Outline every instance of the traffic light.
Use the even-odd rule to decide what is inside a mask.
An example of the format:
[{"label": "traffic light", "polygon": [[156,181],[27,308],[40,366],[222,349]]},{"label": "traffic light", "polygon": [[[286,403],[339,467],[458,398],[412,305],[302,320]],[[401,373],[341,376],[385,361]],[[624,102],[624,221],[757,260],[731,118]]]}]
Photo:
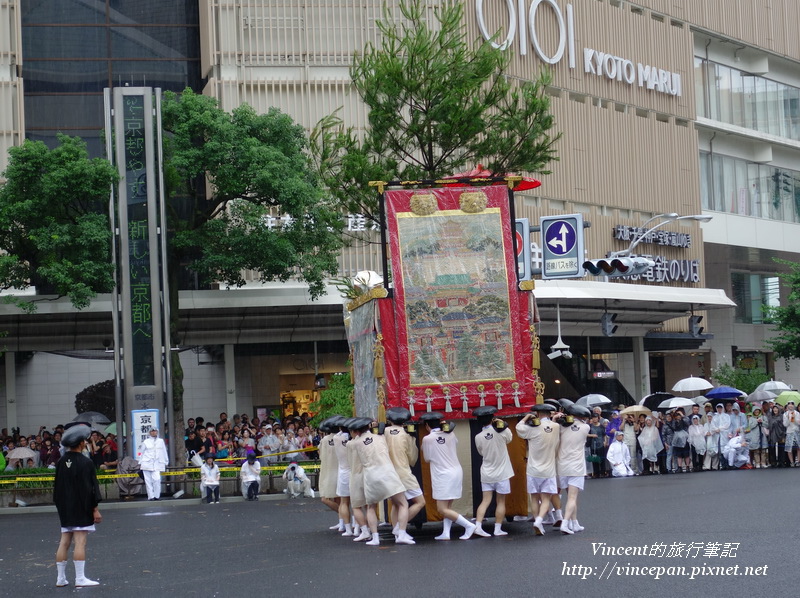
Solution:
[{"label": "traffic light", "polygon": [[614,323],[617,317],[617,313],[604,313],[601,317],[600,321],[602,334],[605,336],[610,337],[614,335],[618,328]]},{"label": "traffic light", "polygon": [[703,321],[703,316],[697,316],[693,315],[689,317],[688,322],[689,332],[692,337],[698,338],[702,336],[704,328],[699,325]]},{"label": "traffic light", "polygon": [[609,258],[597,260],[589,260],[583,263],[582,267],[592,275],[599,276],[615,277],[637,275],[644,273],[655,265],[654,261],[646,258],[638,257],[620,257],[618,258]]}]

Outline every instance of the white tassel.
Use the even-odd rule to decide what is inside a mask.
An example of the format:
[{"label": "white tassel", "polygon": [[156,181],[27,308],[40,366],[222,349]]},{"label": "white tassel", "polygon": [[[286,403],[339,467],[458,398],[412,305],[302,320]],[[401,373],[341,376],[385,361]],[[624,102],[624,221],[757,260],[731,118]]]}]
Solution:
[{"label": "white tassel", "polygon": [[482,406],[481,407],[485,406],[485,394],[484,389],[486,388],[482,384],[477,387],[478,388],[480,401],[479,406]]},{"label": "white tassel", "polygon": [[445,407],[445,411],[446,413],[450,413],[453,411],[449,392],[449,388],[444,388],[443,391],[445,398],[446,402]]},{"label": "white tassel", "polygon": [[495,385],[495,387],[497,395],[497,407],[498,411],[503,409],[502,396],[502,387],[499,383]]},{"label": "white tassel", "polygon": [[462,412],[467,413],[468,413],[468,398],[466,394],[467,388],[466,386],[461,386],[460,389],[462,401]]},{"label": "white tassel", "polygon": [[412,418],[415,417],[415,411],[414,406],[415,402],[414,398],[415,392],[414,390],[409,390],[408,393],[408,397],[409,411]]},{"label": "white tassel", "polygon": [[520,394],[519,389],[519,382],[515,382],[511,384],[514,390],[513,395],[515,407],[519,408],[521,406],[520,403],[519,398]]}]

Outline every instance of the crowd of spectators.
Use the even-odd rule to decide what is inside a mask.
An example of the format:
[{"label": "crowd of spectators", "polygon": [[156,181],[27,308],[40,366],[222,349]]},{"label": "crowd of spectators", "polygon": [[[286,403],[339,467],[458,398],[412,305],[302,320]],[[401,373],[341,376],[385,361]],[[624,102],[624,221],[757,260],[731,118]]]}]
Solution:
[{"label": "crowd of spectators", "polygon": [[[57,425],[51,431],[44,426],[40,427],[37,433],[28,435],[22,434],[18,428],[12,429],[10,434],[5,427],[0,432],[0,440],[6,471],[28,468],[47,468],[54,469],[61,456],[61,446],[60,442],[64,429],[64,425]],[[104,470],[109,469],[114,470],[117,466],[117,446],[115,434],[104,434],[95,430],[87,443],[86,454],[94,463],[97,468]],[[29,449],[25,451],[11,452],[16,449]],[[20,457],[14,457],[20,454],[25,455]]]},{"label": "crowd of spectators", "polygon": [[[194,452],[204,460],[209,455],[222,460],[245,460],[249,454],[255,454],[262,464],[318,459],[319,432],[308,425],[309,417],[307,413],[279,420],[269,416],[262,422],[257,417],[250,418],[247,414],[235,415],[230,421],[225,413],[221,413],[219,422],[207,424],[202,417],[188,418],[183,443],[188,459]],[[17,427],[9,431],[5,428],[0,431],[0,443],[6,472],[19,469],[44,467],[54,469],[61,456],[60,442],[64,429],[64,425],[57,425],[50,431],[43,425],[35,434],[23,435]],[[99,470],[116,470],[118,463],[117,439],[115,435],[94,431],[87,443],[86,454]],[[18,448],[30,449],[23,458],[14,458],[12,451]]]},{"label": "crowd of spectators", "polygon": [[630,468],[635,475],[671,474],[728,469],[753,469],[800,466],[800,413],[791,401],[785,407],[771,401],[760,403],[745,403],[730,400],[659,412],[632,414],[621,414],[623,406],[609,412],[595,406],[590,423],[590,433],[586,446],[587,469],[589,477],[610,477],[611,469],[606,459],[607,451],[619,430],[630,455]]},{"label": "crowd of spectators", "polygon": [[319,432],[309,425],[308,413],[278,420],[270,416],[261,421],[256,417],[251,419],[247,414],[235,415],[230,420],[225,412],[219,414],[219,421],[206,423],[203,417],[188,418],[184,444],[188,456],[197,455],[204,461],[208,456],[212,456],[217,460],[245,459],[254,454],[263,465],[304,460],[313,460],[318,458],[318,446],[321,438]]}]

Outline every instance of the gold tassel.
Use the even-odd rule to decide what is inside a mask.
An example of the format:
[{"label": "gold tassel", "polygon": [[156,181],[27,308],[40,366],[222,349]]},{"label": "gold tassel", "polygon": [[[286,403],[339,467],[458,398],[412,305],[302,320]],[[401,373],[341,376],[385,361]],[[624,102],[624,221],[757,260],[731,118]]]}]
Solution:
[{"label": "gold tassel", "polygon": [[383,355],[385,350],[382,343],[383,337],[379,332],[376,337],[376,341],[373,350],[374,355],[373,374],[376,379],[383,379],[385,376],[385,372]]},{"label": "gold tassel", "polygon": [[538,370],[541,368],[540,347],[540,339],[535,333],[534,327],[531,325],[532,343],[532,370]]}]

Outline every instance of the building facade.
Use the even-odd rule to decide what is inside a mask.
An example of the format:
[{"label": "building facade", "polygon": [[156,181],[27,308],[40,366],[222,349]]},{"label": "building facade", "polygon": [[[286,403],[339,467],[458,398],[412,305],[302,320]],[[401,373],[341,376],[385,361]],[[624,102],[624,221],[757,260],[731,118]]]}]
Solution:
[{"label": "building facade", "polygon": [[[676,380],[689,375],[706,376],[720,362],[759,368],[800,387],[798,363],[776,363],[763,342],[772,334],[761,307],[787,300],[775,274],[786,269],[772,258],[798,261],[800,229],[800,43],[789,25],[800,19],[800,7],[792,0],[768,0],[757,7],[747,0],[600,0],[464,0],[464,19],[471,38],[489,38],[512,54],[509,77],[534,81],[545,67],[553,73],[548,93],[561,139],[557,146],[559,160],[537,189],[516,194],[516,214],[537,223],[541,216],[578,213],[592,225],[585,231],[587,259],[626,249],[644,229],[662,224],[635,248],[657,265],[635,280],[604,281],[600,279],[537,281],[536,295],[541,318],[538,329],[545,355],[560,335],[574,356],[542,360],[547,395],[566,396],[597,390],[625,402],[654,390],[669,390]],[[92,110],[92,100],[105,86],[146,84],[175,90],[187,86],[218,99],[226,111],[246,102],[261,112],[274,105],[308,128],[336,110],[348,126],[365,128],[368,114],[349,84],[353,54],[369,43],[380,44],[376,21],[384,16],[382,0],[203,0],[172,3],[138,3],[133,13],[123,1],[107,0],[92,14],[63,7],[70,4],[7,0],[0,5],[0,167],[8,147],[26,138],[51,140],[57,130],[99,141],[103,109]],[[187,323],[181,344],[201,348],[183,353],[188,381],[216,368],[215,384],[191,384],[185,400],[187,416],[203,410],[249,411],[312,392],[314,375],[342,370],[348,353],[341,324],[341,303],[334,290],[322,302],[312,303],[299,285],[254,285],[235,292],[186,288],[181,295],[181,313]],[[75,368],[75,357],[54,356],[53,351],[102,350],[111,318],[101,298],[86,314],[74,314],[66,307],[47,309],[29,318],[0,307],[0,329],[9,329],[5,370],[0,421],[33,428],[47,403],[70,405],[78,388],[57,388],[62,366],[46,377],[51,388],[46,399],[25,380],[33,366],[68,358],[67,373]],[[379,244],[369,242],[342,253],[341,276],[380,269]],[[350,231],[368,235],[369,225],[360,214],[343,214]],[[599,323],[604,314],[615,314],[616,333],[605,336]],[[201,365],[202,348],[217,347],[222,357]],[[710,223],[662,216],[714,216]],[[541,239],[532,235],[533,255],[541,257]],[[389,12],[399,19],[396,2]]]}]

